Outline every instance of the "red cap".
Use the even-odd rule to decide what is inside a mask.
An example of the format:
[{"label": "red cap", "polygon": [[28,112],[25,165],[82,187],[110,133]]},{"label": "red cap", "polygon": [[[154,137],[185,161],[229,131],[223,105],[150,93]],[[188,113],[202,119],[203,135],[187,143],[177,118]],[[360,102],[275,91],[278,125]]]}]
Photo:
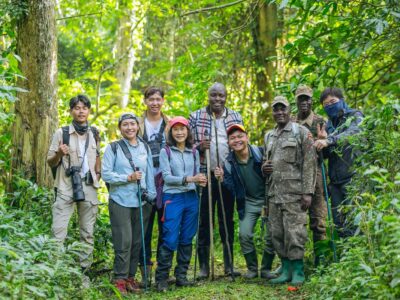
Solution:
[{"label": "red cap", "polygon": [[236,129],[241,131],[245,133],[247,133],[243,125],[239,124],[234,124],[230,126],[229,126],[227,130],[227,134],[228,136]]},{"label": "red cap", "polygon": [[188,126],[189,123],[187,119],[181,116],[176,117],[172,118],[169,122],[169,127],[171,128],[177,124],[181,124],[185,126]]}]

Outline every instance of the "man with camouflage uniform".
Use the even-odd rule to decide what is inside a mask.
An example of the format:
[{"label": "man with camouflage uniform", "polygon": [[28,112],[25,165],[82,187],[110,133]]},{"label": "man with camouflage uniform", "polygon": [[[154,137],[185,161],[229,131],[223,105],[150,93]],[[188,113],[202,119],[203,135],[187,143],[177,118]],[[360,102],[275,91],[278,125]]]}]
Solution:
[{"label": "man with camouflage uniform", "polygon": [[269,281],[273,284],[289,282],[294,285],[298,285],[304,283],[304,252],[307,239],[307,216],[306,211],[310,206],[315,187],[316,169],[316,154],[311,135],[308,129],[296,123],[290,121],[290,105],[285,97],[279,96],[274,98],[272,105],[274,121],[278,124],[274,129],[266,134],[264,142],[264,162],[262,167],[263,173],[269,175],[268,199],[270,232],[274,247],[282,261],[282,271],[280,276]]},{"label": "man with camouflage uniform", "polygon": [[[315,260],[315,265],[318,266],[321,254],[318,250],[317,244],[318,242],[326,239],[326,227],[327,207],[324,198],[323,184],[321,167],[322,159],[322,153],[318,156],[317,161],[318,166],[317,168],[315,192],[312,199],[311,205],[309,209],[310,227],[313,233],[313,237]],[[292,120],[309,129],[315,141],[320,138],[324,138],[321,134],[321,132],[325,126],[325,122],[322,116],[315,114],[312,109],[312,99],[313,93],[312,89],[307,86],[299,86],[296,91],[295,95],[298,111],[297,115]]]}]

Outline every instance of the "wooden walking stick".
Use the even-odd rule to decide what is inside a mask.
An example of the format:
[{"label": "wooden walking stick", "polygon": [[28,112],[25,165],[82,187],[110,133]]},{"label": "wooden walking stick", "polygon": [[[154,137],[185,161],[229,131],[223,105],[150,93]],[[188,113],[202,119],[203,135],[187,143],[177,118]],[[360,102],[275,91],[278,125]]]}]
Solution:
[{"label": "wooden walking stick", "polygon": [[[222,190],[220,178],[217,181],[218,185],[219,195],[223,220],[225,236],[225,242],[228,252],[228,256],[230,263],[231,271],[231,275],[232,281],[235,281],[235,279],[233,267],[233,259],[231,249],[229,242],[228,230],[227,228],[226,215],[224,205]],[[220,167],[219,153],[218,142],[218,134],[216,125],[216,121],[215,114],[212,115],[213,119],[214,127],[215,132],[216,144],[217,166]]]},{"label": "wooden walking stick", "polygon": [[[212,199],[212,195],[211,176],[211,172],[210,149],[206,149],[206,160],[207,170],[208,192],[208,196],[209,218],[209,222],[210,240],[210,244],[211,266],[211,280],[214,280],[214,262],[215,258],[214,249],[213,225],[213,220]],[[209,138],[207,129],[204,131],[204,135],[207,139]]]}]

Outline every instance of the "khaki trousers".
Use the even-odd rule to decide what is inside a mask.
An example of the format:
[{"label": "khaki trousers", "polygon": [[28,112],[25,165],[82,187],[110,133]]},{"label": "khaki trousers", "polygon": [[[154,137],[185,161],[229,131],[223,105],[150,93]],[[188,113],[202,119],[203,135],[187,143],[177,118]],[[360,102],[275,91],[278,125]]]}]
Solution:
[{"label": "khaki trousers", "polygon": [[57,193],[56,200],[53,205],[52,214],[53,218],[52,225],[52,233],[56,239],[63,243],[67,236],[68,225],[71,217],[76,207],[79,219],[80,237],[80,241],[86,245],[80,254],[80,261],[81,267],[86,268],[90,267],[92,260],[92,255],[94,243],[94,227],[98,210],[97,190],[93,186],[89,186],[83,183],[83,190],[85,194],[85,201],[79,202],[74,202],[71,196],[64,195],[60,192]]}]

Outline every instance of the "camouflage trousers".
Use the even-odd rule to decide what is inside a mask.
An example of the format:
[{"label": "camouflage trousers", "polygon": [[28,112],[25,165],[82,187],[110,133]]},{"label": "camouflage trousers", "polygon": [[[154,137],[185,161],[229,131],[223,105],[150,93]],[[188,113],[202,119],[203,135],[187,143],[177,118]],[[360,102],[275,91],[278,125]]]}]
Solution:
[{"label": "camouflage trousers", "polygon": [[317,168],[315,192],[312,199],[311,205],[309,209],[310,228],[313,233],[313,241],[315,242],[327,239],[326,238],[326,228],[327,208],[324,196],[323,183],[322,177],[321,168]]},{"label": "camouflage trousers", "polygon": [[269,203],[269,218],[270,232],[274,248],[280,258],[286,258],[293,260],[303,259],[304,255],[305,247],[307,240],[307,213],[301,209],[300,201],[284,203]]}]

